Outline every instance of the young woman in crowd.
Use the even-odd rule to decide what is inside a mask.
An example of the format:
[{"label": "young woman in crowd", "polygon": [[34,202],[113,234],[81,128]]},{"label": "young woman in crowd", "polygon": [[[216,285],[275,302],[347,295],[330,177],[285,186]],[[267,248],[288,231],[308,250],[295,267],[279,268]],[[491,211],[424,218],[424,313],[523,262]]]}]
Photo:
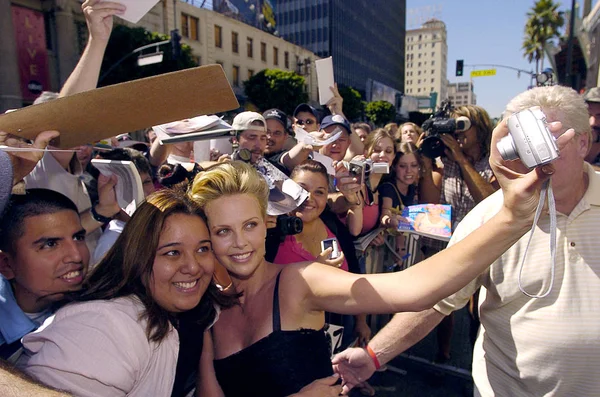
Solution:
[{"label": "young woman in crowd", "polygon": [[79,396],[159,396],[180,395],[186,380],[197,367],[202,347],[200,335],[215,320],[217,304],[229,308],[236,298],[221,295],[213,283],[214,256],[212,252],[210,237],[201,207],[182,192],[165,189],[150,196],[136,211],[113,246],[85,281],[83,289],[70,297],[72,301],[57,312],[50,323],[37,332],[27,335],[22,342],[27,352],[18,363],[28,373],[43,383]]},{"label": "young woman in crowd", "polygon": [[[526,174],[517,174],[494,150],[491,161],[504,189],[504,206],[491,220],[461,242],[439,254],[404,271],[389,274],[357,275],[319,263],[307,262],[282,266],[264,260],[266,228],[265,221],[268,190],[266,183],[250,166],[237,162],[216,165],[196,177],[190,192],[206,211],[215,256],[228,271],[233,281],[232,290],[241,295],[240,304],[223,311],[214,327],[206,333],[198,389],[198,396],[285,396],[295,392],[314,380],[332,374],[328,348],[323,331],[325,311],[350,314],[367,313],[392,313],[402,311],[421,311],[458,290],[479,274],[531,227],[541,184],[553,171],[552,165]],[[493,146],[507,131],[505,125],[494,141]]]},{"label": "young woman in crowd", "polygon": [[[299,208],[292,213],[303,221],[303,230],[300,234],[286,236],[280,244],[273,262],[277,264],[287,264],[308,261],[316,261],[329,264],[354,273],[360,273],[359,267],[354,248],[352,236],[348,233],[347,229],[327,206],[328,176],[325,166],[315,160],[308,160],[295,167],[290,177],[310,194],[309,196]],[[351,316],[342,316],[332,313],[326,313],[327,323],[344,326],[344,333],[341,347],[347,346],[354,341],[356,334],[360,345],[366,344],[370,338],[371,332],[365,320],[365,316],[356,316],[356,324]],[[341,254],[337,259],[328,259],[329,251],[322,251],[321,241],[332,238],[336,240]]]},{"label": "young woman in crowd", "polygon": [[[404,207],[416,204],[418,203],[418,186],[422,161],[415,145],[409,142],[404,142],[397,146],[398,150],[393,160],[390,172],[385,181],[381,183],[378,190],[381,202],[381,226],[395,230],[398,225],[398,218],[401,214]],[[417,253],[417,249],[409,249],[408,245],[414,245],[416,240],[403,234],[395,233],[391,233],[394,237],[394,247],[396,255],[395,261],[398,265],[415,263],[415,258],[407,257],[407,254],[414,255]]]},{"label": "young woman in crowd", "polygon": [[420,137],[423,132],[421,128],[416,124],[412,122],[406,122],[401,125],[398,130],[399,134],[395,137],[402,142],[408,142],[416,144]]}]

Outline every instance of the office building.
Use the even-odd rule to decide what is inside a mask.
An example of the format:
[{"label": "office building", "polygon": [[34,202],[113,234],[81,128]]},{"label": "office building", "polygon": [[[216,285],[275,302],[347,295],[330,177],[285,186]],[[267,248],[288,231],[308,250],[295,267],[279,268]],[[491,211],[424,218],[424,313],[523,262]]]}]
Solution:
[{"label": "office building", "polygon": [[321,57],[333,56],[335,80],[340,84],[354,87],[364,94],[367,89],[367,81],[371,80],[399,91],[404,91],[404,50],[403,45],[405,32],[406,0],[356,0],[352,1],[332,0],[272,0],[275,10],[275,18],[279,35],[286,40],[306,48]]},{"label": "office building", "polygon": [[437,93],[437,105],[448,96],[447,65],[447,37],[445,24],[441,21],[436,19],[431,19],[423,24],[420,28],[406,31],[405,87],[406,95],[421,97],[430,96],[433,92]]},{"label": "office building", "polygon": [[447,88],[447,92],[448,98],[454,106],[472,105],[476,105],[476,96],[474,92],[473,82],[461,82],[459,83],[449,83]]}]

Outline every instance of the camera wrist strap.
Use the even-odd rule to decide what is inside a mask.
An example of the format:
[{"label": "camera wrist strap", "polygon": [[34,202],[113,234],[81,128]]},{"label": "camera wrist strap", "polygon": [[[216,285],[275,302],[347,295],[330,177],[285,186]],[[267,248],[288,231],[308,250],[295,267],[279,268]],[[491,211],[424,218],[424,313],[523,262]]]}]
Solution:
[{"label": "camera wrist strap", "polygon": [[[521,292],[531,298],[543,298],[549,295],[553,287],[555,275],[556,249],[556,229],[557,219],[555,201],[551,185],[550,180],[546,180],[543,185],[540,194],[540,199],[536,211],[528,242],[524,252],[519,271],[518,280],[518,285]],[[521,278],[527,252],[530,244],[537,224],[545,203],[546,195],[548,198],[548,202],[550,217],[550,239],[551,261],[551,278],[549,286],[546,292],[537,294],[531,294],[526,291],[522,285]]]}]

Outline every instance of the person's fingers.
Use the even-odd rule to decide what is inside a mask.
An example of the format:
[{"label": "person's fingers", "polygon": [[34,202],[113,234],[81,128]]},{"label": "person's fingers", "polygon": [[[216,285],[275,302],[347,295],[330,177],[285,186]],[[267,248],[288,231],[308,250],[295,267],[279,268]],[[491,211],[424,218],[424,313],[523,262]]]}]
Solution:
[{"label": "person's fingers", "polygon": [[39,133],[36,137],[33,144],[33,147],[40,149],[45,149],[49,144],[51,140],[56,138],[61,134],[57,131],[46,131]]},{"label": "person's fingers", "polygon": [[573,139],[574,138],[576,134],[574,129],[570,128],[562,134],[556,139],[556,143],[559,149],[559,151],[561,150],[570,143],[571,139]]}]

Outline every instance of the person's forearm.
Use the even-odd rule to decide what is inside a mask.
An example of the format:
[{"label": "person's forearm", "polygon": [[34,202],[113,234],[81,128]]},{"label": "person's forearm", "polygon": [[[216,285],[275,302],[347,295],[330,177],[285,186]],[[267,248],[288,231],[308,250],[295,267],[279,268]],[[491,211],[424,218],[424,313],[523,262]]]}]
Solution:
[{"label": "person's forearm", "polygon": [[169,152],[169,145],[165,144],[161,144],[159,139],[157,137],[152,144],[150,148],[149,155],[149,161],[152,166],[157,167],[163,164],[166,160],[168,156]]},{"label": "person's forearm", "polygon": [[375,354],[380,364],[384,365],[403,352],[421,340],[433,330],[441,321],[445,316],[434,309],[430,309],[420,312],[406,312],[396,314],[388,324],[378,332],[368,344],[368,345]]},{"label": "person's forearm", "polygon": [[352,236],[357,236],[361,233],[363,225],[363,209],[361,205],[358,205],[348,210],[347,215],[347,227],[349,231]]},{"label": "person's forearm", "polygon": [[282,163],[288,170],[292,170],[296,166],[308,159],[311,151],[310,149],[306,149],[306,145],[303,143],[298,143],[286,153],[282,157]]},{"label": "person's forearm", "polygon": [[479,203],[496,191],[496,189],[478,173],[470,162],[467,159],[457,162],[460,167],[462,173],[463,179],[466,183],[468,188],[476,203]]},{"label": "person's forearm", "polygon": [[90,38],[78,63],[60,91],[60,97],[63,97],[90,90],[97,87],[102,61],[106,47],[108,42],[104,40],[94,39]]},{"label": "person's forearm", "polygon": [[364,154],[364,145],[356,133],[351,133],[350,136],[350,142],[351,142],[349,147],[344,158],[347,162],[348,161],[352,160],[355,156]]},{"label": "person's forearm", "polygon": [[426,168],[424,172],[424,176],[419,182],[419,202],[424,203],[430,203],[437,204],[440,202],[441,192],[441,187],[436,185],[433,175],[432,169],[428,169]]}]

